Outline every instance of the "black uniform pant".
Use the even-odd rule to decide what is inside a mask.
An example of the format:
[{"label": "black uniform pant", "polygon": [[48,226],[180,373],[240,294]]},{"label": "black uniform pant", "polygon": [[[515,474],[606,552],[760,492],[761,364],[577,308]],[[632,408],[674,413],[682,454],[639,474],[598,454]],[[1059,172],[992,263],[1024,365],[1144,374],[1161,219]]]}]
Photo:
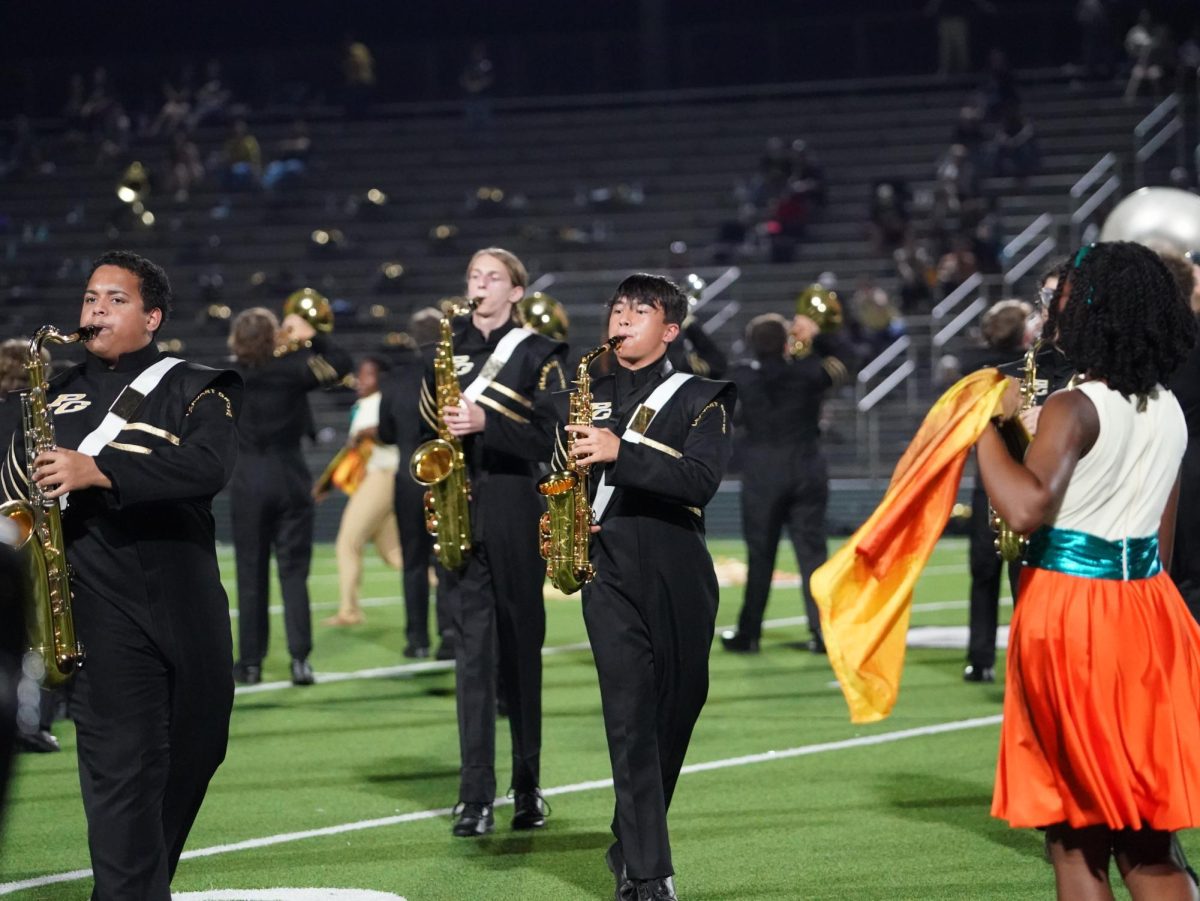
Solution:
[{"label": "black uniform pant", "polygon": [[542,594],[545,566],[538,551],[537,518],[540,513],[531,478],[521,478],[506,491],[494,491],[495,485],[486,486],[492,498],[486,507],[473,507],[472,514],[482,514],[473,549],[461,574],[448,574],[447,583],[457,640],[456,689],[461,758],[460,801],[490,803],[496,795],[495,756],[496,701],[498,689],[504,691],[512,743],[512,789],[517,792],[534,790],[540,779],[542,650],[545,634],[545,612]]},{"label": "black uniform pant", "polygon": [[[403,584],[406,618],[406,644],[411,647],[429,647],[429,568],[435,559],[433,552],[433,538],[426,529],[424,506],[425,487],[415,482],[405,471],[397,474],[394,495],[394,507],[400,536],[403,565]],[[452,620],[444,572],[439,568],[439,579],[436,592],[436,627],[441,640],[454,642]]]},{"label": "black uniform pant", "polygon": [[1200,621],[1200,453],[1190,446],[1182,462],[1174,544],[1170,573],[1194,618]]},{"label": "black uniform pant", "polygon": [[621,846],[630,879],[660,878],[674,874],[667,825],[668,811],[694,727],[708,695],[708,657],[715,626],[715,585],[708,605],[701,593],[673,596],[652,584],[640,586],[635,597],[601,574],[583,588],[583,613],[598,675],[616,799],[613,832]]},{"label": "black uniform pant", "polygon": [[6,544],[0,541],[0,814],[3,810],[18,724],[18,690],[22,674],[22,660],[25,648],[24,608],[27,583],[17,554]]},{"label": "black uniform pant", "polygon": [[760,637],[774,570],[778,545],[784,526],[788,530],[801,573],[803,598],[810,631],[816,640],[822,638],[819,613],[810,591],[811,573],[827,560],[826,510],[828,501],[828,481],[826,460],[817,449],[773,448],[748,448],[745,453],[741,497],[742,520],[748,558],[747,580],[738,625],[738,632],[754,640]]},{"label": "black uniform pant", "polygon": [[232,654],[227,618],[215,614],[205,627],[172,628],[158,641],[128,615],[103,599],[77,596],[76,613],[79,635],[87,649],[87,662],[71,685],[70,709],[76,724],[79,770],[94,877],[93,900],[169,901],[171,879],[210,780],[225,755],[233,699]]},{"label": "black uniform pant", "polygon": [[266,655],[269,641],[270,554],[274,549],[280,581],[288,650],[293,659],[307,659],[312,649],[311,609],[307,583],[312,558],[314,502],[311,496],[311,479],[299,450],[281,449],[250,451],[242,449],[231,485],[231,504],[239,614],[239,660],[244,664],[260,665]]},{"label": "black uniform pant", "polygon": [[[991,511],[986,493],[978,477],[972,497],[969,542],[970,587],[967,662],[975,667],[990,668],[995,666],[1000,587],[1005,564],[995,548],[996,533],[991,524]],[[1020,562],[1015,562],[1008,565],[1011,593],[1015,602],[1020,571]]]}]

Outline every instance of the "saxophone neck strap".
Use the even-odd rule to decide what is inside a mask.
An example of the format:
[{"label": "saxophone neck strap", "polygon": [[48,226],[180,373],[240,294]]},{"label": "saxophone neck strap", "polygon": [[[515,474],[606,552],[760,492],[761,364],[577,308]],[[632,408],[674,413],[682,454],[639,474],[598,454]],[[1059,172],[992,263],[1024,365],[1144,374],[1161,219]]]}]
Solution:
[{"label": "saxophone neck strap", "polygon": [[484,364],[476,378],[461,393],[475,402],[493,381],[495,377],[507,363],[515,349],[525,340],[533,335],[532,331],[518,326],[512,329],[501,338],[492,354]]},{"label": "saxophone neck strap", "polygon": [[[634,444],[641,444],[646,432],[657,415],[670,401],[681,387],[694,376],[689,373],[674,372],[653,390],[649,397],[636,408],[621,436],[621,440]],[[611,500],[614,487],[607,483],[607,472],[599,480],[593,504],[593,521],[599,523]]]}]

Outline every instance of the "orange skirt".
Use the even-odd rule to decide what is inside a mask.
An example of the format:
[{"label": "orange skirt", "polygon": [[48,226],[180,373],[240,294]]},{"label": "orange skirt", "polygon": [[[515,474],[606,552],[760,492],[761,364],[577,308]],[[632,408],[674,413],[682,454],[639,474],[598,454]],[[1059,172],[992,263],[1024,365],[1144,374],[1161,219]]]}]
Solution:
[{"label": "orange skirt", "polygon": [[992,814],[1016,827],[1044,827],[1064,821],[1077,828],[1091,825],[1171,831],[1200,825],[1200,630],[1166,572],[1144,580],[1124,581],[1082,578],[1036,568],[1024,569],[1008,647],[1003,721]]}]

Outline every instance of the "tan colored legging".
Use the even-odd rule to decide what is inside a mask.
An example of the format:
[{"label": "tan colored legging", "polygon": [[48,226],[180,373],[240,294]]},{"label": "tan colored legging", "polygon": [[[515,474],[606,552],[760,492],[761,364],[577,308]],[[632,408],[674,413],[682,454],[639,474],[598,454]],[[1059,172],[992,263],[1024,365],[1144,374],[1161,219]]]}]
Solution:
[{"label": "tan colored legging", "polygon": [[396,475],[394,471],[368,471],[354,494],[350,496],[342,516],[336,541],[336,556],[339,576],[340,598],[338,615],[344,617],[356,617],[360,615],[359,591],[361,579],[363,550],[368,540],[373,540],[381,557],[387,565],[396,570],[402,565],[399,535],[393,504],[393,488]]}]

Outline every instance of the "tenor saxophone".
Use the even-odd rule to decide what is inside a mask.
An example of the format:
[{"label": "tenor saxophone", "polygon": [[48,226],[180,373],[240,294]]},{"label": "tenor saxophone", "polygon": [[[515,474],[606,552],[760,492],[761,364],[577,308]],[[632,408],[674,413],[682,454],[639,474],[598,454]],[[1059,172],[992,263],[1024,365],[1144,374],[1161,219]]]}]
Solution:
[{"label": "tenor saxophone", "polygon": [[52,326],[44,326],[30,339],[25,366],[30,387],[20,395],[25,453],[25,471],[29,493],[28,500],[13,500],[0,505],[0,514],[16,527],[18,537],[14,545],[18,554],[23,584],[23,608],[27,638],[26,660],[40,661],[42,684],[48,687],[61,686],[84,662],[84,649],[77,639],[72,607],[71,574],[66,555],[59,501],[48,498],[33,477],[34,461],[39,454],[55,448],[53,413],[47,406],[48,387],[42,348],[47,343],[67,344],[89,340],[97,330],[87,326],[65,336]]},{"label": "tenor saxophone", "polygon": [[[576,433],[568,432],[565,467],[542,477],[537,486],[538,492],[546,498],[548,510],[540,519],[540,551],[547,564],[547,575],[552,584],[567,595],[572,594],[593,578],[595,573],[589,558],[590,531],[593,521],[589,493],[589,464],[581,464],[573,457]],[[579,362],[574,390],[569,399],[568,425],[592,425],[592,399],[589,367],[594,360],[617,346],[624,338],[614,337],[584,355]]]},{"label": "tenor saxophone", "polygon": [[[1020,559],[1024,552],[1028,537],[1013,530],[989,503],[989,516],[992,528],[996,531],[995,546],[998,555],[1004,560],[1010,562]],[[1033,408],[1036,398],[1036,356],[1042,345],[1040,338],[1026,352],[1023,362],[1022,376],[1019,387],[1020,399],[1018,414]],[[1001,435],[1010,454],[1019,461],[1023,460],[1032,437],[1017,415],[1001,426]]]},{"label": "tenor saxophone", "polygon": [[436,429],[438,437],[425,442],[414,451],[410,461],[410,472],[414,480],[425,487],[425,518],[427,531],[435,538],[434,551],[443,567],[455,572],[464,566],[472,545],[469,508],[469,483],[462,441],[451,434],[445,420],[444,409],[460,403],[462,393],[455,369],[453,346],[452,321],[454,317],[471,314],[482,298],[474,298],[464,303],[451,303],[444,312],[439,327],[441,333],[434,352],[434,398],[436,405]]}]

